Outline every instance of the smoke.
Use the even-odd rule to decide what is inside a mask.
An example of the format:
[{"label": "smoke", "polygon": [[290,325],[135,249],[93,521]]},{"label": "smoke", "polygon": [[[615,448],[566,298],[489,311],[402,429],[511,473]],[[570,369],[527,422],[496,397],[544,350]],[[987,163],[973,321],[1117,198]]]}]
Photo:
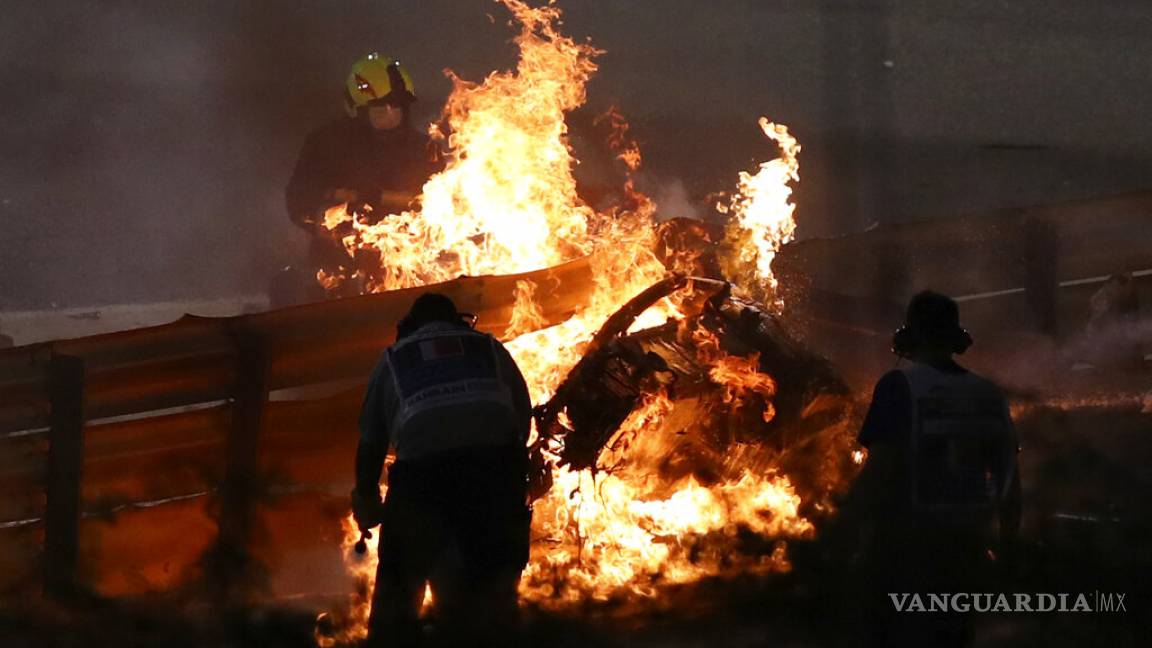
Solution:
[{"label": "smoke", "polygon": [[1010,395],[1025,407],[1046,403],[1067,406],[1133,407],[1148,408],[1152,398],[1136,378],[1146,372],[1152,352],[1152,320],[1119,323],[1103,328],[1070,334],[1060,339],[1034,334],[1017,335],[999,339],[985,339],[978,336],[972,359],[974,368],[1004,385]]},{"label": "smoke", "polygon": [[[226,296],[264,291],[270,270],[303,254],[304,235],[287,223],[281,192],[306,133],[341,114],[339,84],[351,62],[374,48],[402,58],[417,81],[419,115],[434,116],[450,86],[440,73],[446,66],[473,80],[507,66],[511,53],[499,10],[488,0],[391,0],[385,3],[252,2],[52,3],[7,2],[0,30],[5,98],[0,107],[0,232],[0,310]],[[1034,0],[992,10],[960,8],[944,19],[893,5],[818,3],[800,8],[777,3],[709,3],[669,0],[658,13],[642,3],[564,2],[568,29],[608,51],[588,92],[599,103],[616,103],[642,134],[645,168],[664,179],[647,188],[662,206],[661,217],[707,215],[690,197],[730,188],[739,170],[752,168],[767,153],[754,121],[761,114],[791,125],[805,146],[797,198],[801,233],[833,236],[866,214],[943,215],[1124,190],[1142,181],[1152,132],[1144,126],[1152,91],[1145,79],[1150,42],[1136,27],[1147,13],[1135,5],[1084,14]],[[865,164],[867,181],[891,185],[875,192],[893,204],[861,205],[844,185]],[[886,33],[894,69],[870,58],[866,35]],[[1092,36],[1089,56],[1063,46],[1070,32]],[[1001,110],[1004,87],[1012,87],[1017,110]],[[992,79],[956,93],[955,79]],[[904,160],[895,173],[879,162],[890,157]],[[1021,32],[1020,15],[1044,15]]]},{"label": "smoke", "polygon": [[1152,353],[1152,321],[1135,321],[1119,322],[1077,335],[1057,349],[1057,356],[1062,365],[1073,367],[1108,369],[1118,368],[1125,369],[1139,369],[1145,365],[1145,356]]},{"label": "smoke", "polygon": [[[8,245],[0,267],[4,309],[235,293],[251,287],[244,277],[249,261],[244,244],[259,240],[243,214],[262,211],[264,201],[246,184],[247,166],[256,156],[254,139],[239,132],[230,113],[221,109],[226,90],[216,52],[222,39],[203,16],[178,16],[170,9],[79,3],[62,10],[46,9],[27,22],[24,49],[16,54],[17,68],[12,73],[24,101],[2,107],[6,124],[22,124],[22,129],[6,128],[1,137],[11,154],[0,169],[3,180],[3,218],[7,232],[14,226],[22,244]],[[63,48],[59,35],[68,35]]]},{"label": "smoke", "polygon": [[[446,14],[447,3],[403,3],[336,11],[327,3],[307,3],[291,8],[268,0],[240,5],[163,2],[142,5],[90,2],[9,7],[0,26],[0,52],[9,63],[2,74],[10,91],[0,109],[0,217],[5,251],[0,256],[0,310],[15,310],[261,295],[276,268],[305,259],[306,235],[287,221],[283,189],[307,132],[343,115],[340,87],[349,63],[369,51],[391,47],[420,81],[420,115],[436,114],[449,87],[440,70],[450,65],[475,78],[497,66],[503,32],[473,36],[458,52],[466,57],[477,47],[491,54],[459,61],[444,55],[444,40],[409,37],[423,7]],[[482,33],[484,2],[454,14]],[[462,38],[445,26],[443,38]]]},{"label": "smoke", "polygon": [[702,219],[703,210],[699,204],[693,202],[683,181],[677,178],[667,180],[656,179],[650,180],[653,186],[647,187],[648,182],[640,182],[641,186],[653,199],[656,204],[656,218],[661,221],[665,221],[675,218],[688,218],[698,220]]}]

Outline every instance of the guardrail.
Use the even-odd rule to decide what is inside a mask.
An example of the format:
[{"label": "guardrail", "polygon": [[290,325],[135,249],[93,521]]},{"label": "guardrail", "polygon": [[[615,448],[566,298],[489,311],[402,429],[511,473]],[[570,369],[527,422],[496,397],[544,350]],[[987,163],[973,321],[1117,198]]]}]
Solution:
[{"label": "guardrail", "polygon": [[811,296],[814,309],[831,318],[843,317],[843,308],[853,311],[852,318],[889,328],[900,321],[903,305],[915,290],[930,288],[959,298],[1012,294],[1022,297],[1028,327],[1043,334],[1057,334],[1062,319],[1058,295],[1063,289],[1102,280],[1113,273],[1152,270],[1152,240],[1145,234],[1152,231],[1152,192],[1138,192],[1119,196],[1003,210],[981,215],[904,223],[837,238],[805,240],[783,247],[773,266],[783,286],[802,287],[798,292],[801,301]]},{"label": "guardrail", "polygon": [[[382,352],[394,339],[395,326],[419,293],[434,291],[449,295],[461,310],[477,314],[481,329],[502,337],[510,323],[517,281],[529,280],[537,285],[536,298],[549,325],[563,321],[585,305],[592,281],[586,258],[556,267],[518,275],[462,278],[441,284],[228,318],[186,317],[167,325],[91,337],[42,343],[0,351],[0,494],[7,498],[6,512],[35,516],[39,491],[44,494],[44,591],[63,596],[75,590],[85,460],[113,460],[156,445],[161,438],[173,447],[203,446],[224,451],[225,460],[219,488],[220,501],[215,582],[225,594],[242,574],[258,478],[261,440],[268,430],[296,429],[332,417],[335,405],[350,412],[347,423],[354,423],[361,386]],[[319,403],[269,402],[269,392],[351,380],[351,391]]]}]

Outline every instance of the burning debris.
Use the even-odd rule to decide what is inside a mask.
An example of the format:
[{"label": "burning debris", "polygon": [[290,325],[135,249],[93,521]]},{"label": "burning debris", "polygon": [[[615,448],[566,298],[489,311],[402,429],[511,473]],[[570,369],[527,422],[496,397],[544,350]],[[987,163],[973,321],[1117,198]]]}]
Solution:
[{"label": "burning debris", "polygon": [[[526,594],[544,604],[580,597],[585,591],[568,592],[574,572],[601,598],[613,592],[604,588],[603,574],[629,574],[614,585],[641,596],[651,594],[660,582],[675,583],[736,571],[788,569],[784,548],[776,539],[811,536],[814,518],[827,510],[829,496],[850,469],[848,421],[852,405],[848,390],[829,365],[788,334],[778,317],[731,295],[729,284],[708,279],[673,276],[650,287],[609,317],[551,400],[537,408],[539,437],[533,448],[538,479],[535,495],[550,495],[538,507],[559,516],[542,543],[571,546],[562,552],[552,548],[530,571]],[[628,333],[639,313],[682,290],[682,319]],[[638,534],[639,547],[617,542],[622,534]],[[632,551],[633,563],[612,564]],[[748,545],[745,531],[763,541]],[[561,484],[550,482],[558,465]],[[589,557],[600,571],[587,572]],[[602,524],[613,536],[595,533]],[[788,376],[782,385],[771,376]],[[630,532],[612,525],[632,525]]]},{"label": "burning debris", "polygon": [[[807,350],[785,327],[770,260],[794,230],[788,183],[797,179],[797,144],[784,127],[760,120],[765,133],[780,144],[784,156],[741,178],[738,193],[724,206],[732,221],[722,239],[699,223],[656,224],[654,203],[627,182],[627,199],[600,213],[578,198],[564,115],[581,104],[599,51],[557,32],[561,10],[552,4],[536,9],[519,0],[499,0],[513,15],[521,61],[514,71],[491,74],[479,84],[450,75],[455,87],[433,136],[447,145],[445,170],[427,181],[418,209],[371,220],[338,206],[325,219],[353,257],[363,248],[379,252],[382,268],[319,278],[329,284],[360,280],[372,291],[409,288],[464,275],[505,274],[546,267],[588,255],[595,282],[586,307],[561,324],[543,329],[531,282],[518,284],[507,346],[523,372],[538,408],[532,445],[536,471],[532,558],[521,585],[521,597],[544,607],[561,608],[588,601],[655,595],[661,586],[739,572],[788,570],[785,539],[811,537],[819,517],[831,511],[829,494],[844,484],[853,466],[846,422],[851,405],[847,390],[827,362]],[[363,635],[367,601],[363,591],[354,610],[320,639],[325,646]],[[348,563],[367,585],[375,569],[375,551],[362,558],[350,550],[360,535],[350,521],[345,525]],[[642,160],[619,113],[611,116],[621,161],[633,172]]]},{"label": "burning debris", "polygon": [[[731,296],[731,285],[711,279],[674,276],[654,284],[609,318],[587,347],[585,353],[549,402],[538,407],[539,448],[554,442],[558,448],[559,463],[577,470],[596,469],[600,455],[635,408],[653,393],[663,393],[673,401],[710,401],[697,406],[698,414],[720,411],[739,420],[718,422],[704,415],[691,422],[725,441],[762,443],[775,435],[781,449],[795,445],[783,433],[803,438],[847,417],[848,389],[824,359],[811,353],[789,335],[778,318],[750,303]],[[633,333],[626,333],[638,315],[659,301],[684,288],[699,294],[683,319]],[[778,385],[771,375],[789,376],[784,385]]]}]

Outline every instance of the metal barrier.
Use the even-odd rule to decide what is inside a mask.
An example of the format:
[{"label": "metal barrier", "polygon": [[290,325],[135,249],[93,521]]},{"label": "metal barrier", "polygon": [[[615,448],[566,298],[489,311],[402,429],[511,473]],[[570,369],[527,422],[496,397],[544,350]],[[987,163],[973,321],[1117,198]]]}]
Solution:
[{"label": "metal barrier", "polygon": [[[310,419],[331,417],[334,405],[349,410],[354,424],[359,389],[319,403],[267,402],[270,391],[343,381],[364,381],[383,350],[393,341],[395,326],[419,294],[432,291],[448,294],[462,310],[477,314],[480,328],[502,337],[511,321],[517,282],[527,280],[537,284],[536,297],[548,325],[564,321],[584,305],[593,283],[586,258],[552,268],[518,275],[462,278],[441,284],[228,318],[185,317],[168,325],[0,350],[0,496],[12,498],[38,491],[44,493],[44,591],[55,596],[75,591],[85,457],[108,459],[154,447],[163,439],[183,448],[199,445],[225,457],[219,496],[217,563],[224,566],[213,575],[223,595],[240,576],[249,539],[262,438],[271,425],[298,429]],[[7,506],[7,510],[35,514],[36,496]]]},{"label": "metal barrier", "polygon": [[960,298],[979,299],[1008,295],[1021,295],[1020,316],[1027,329],[1047,335],[1057,334],[1060,322],[1069,320],[1060,309],[1060,289],[1102,282],[1113,273],[1152,270],[1152,244],[1143,233],[1152,231],[1152,192],[1140,192],[1120,196],[1004,210],[982,215],[903,223],[838,238],[806,240],[783,247],[773,266],[783,286],[798,287],[799,304],[810,308],[819,317],[831,320],[850,320],[857,325],[888,330],[901,320],[903,305],[915,290],[929,288]]}]

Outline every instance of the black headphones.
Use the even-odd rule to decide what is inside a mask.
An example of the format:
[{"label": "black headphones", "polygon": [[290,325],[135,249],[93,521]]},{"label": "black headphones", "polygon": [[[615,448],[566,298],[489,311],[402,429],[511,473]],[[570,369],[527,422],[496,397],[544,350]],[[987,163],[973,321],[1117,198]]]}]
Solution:
[{"label": "black headphones", "polygon": [[[925,342],[925,335],[920,331],[905,324],[895,331],[892,337],[891,348],[892,353],[903,358],[910,357]],[[967,330],[961,327],[957,328],[946,333],[951,351],[956,354],[962,354],[973,345],[973,339]]]}]

